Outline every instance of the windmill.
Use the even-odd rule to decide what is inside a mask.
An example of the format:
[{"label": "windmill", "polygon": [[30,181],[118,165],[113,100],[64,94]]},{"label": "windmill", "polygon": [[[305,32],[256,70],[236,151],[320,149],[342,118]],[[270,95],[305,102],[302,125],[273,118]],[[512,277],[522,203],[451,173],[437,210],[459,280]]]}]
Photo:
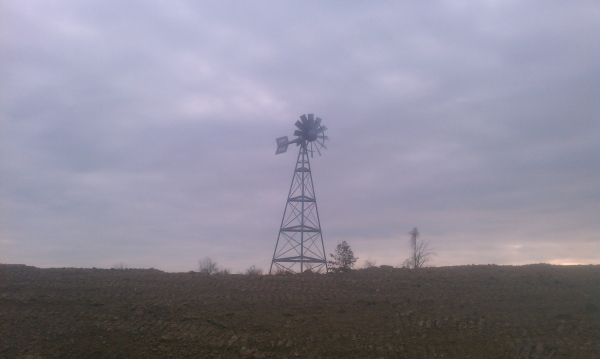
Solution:
[{"label": "windmill", "polygon": [[321,149],[326,149],[325,142],[329,138],[323,134],[328,129],[321,124],[322,120],[312,114],[300,116],[300,120],[295,123],[297,129],[294,133],[295,139],[289,142],[287,136],[276,138],[277,146],[276,155],[286,152],[289,145],[294,143],[299,147],[299,151],[293,177],[286,204],[269,273],[270,275],[275,268],[276,272],[283,272],[301,273],[308,269],[318,273],[327,272],[327,263],[322,236],[309,159],[316,152],[321,156]]}]

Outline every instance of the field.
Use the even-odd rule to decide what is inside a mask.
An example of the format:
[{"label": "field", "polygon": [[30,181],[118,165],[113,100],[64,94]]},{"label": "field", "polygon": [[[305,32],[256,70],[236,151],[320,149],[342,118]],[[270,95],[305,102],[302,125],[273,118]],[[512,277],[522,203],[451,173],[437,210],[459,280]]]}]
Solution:
[{"label": "field", "polygon": [[196,273],[167,273],[151,269],[42,269],[21,265],[0,265],[0,358],[337,358],[600,358],[600,265],[554,266],[541,264],[522,266],[470,266],[427,268],[418,270],[379,268],[358,270],[343,274],[262,276],[229,275],[207,276]]}]

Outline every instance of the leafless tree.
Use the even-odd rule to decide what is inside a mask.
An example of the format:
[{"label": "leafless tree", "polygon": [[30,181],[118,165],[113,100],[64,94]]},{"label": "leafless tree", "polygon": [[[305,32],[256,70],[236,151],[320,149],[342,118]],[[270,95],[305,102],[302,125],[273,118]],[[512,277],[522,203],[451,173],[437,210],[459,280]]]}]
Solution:
[{"label": "leafless tree", "polygon": [[427,264],[433,260],[432,258],[435,254],[430,247],[430,241],[418,241],[419,233],[416,227],[410,232],[409,231],[410,236],[411,256],[405,260],[404,265],[408,268],[421,268],[427,266]]},{"label": "leafless tree", "polygon": [[355,258],[352,250],[345,240],[344,242],[338,244],[336,248],[335,254],[329,254],[334,259],[328,262],[330,267],[333,271],[342,272],[346,272],[350,270],[358,259],[356,256]]},{"label": "leafless tree", "polygon": [[294,273],[284,267],[277,266],[276,270],[275,271],[275,275],[283,275],[292,274]]},{"label": "leafless tree", "polygon": [[263,270],[259,268],[258,268],[254,265],[253,265],[246,270],[246,275],[261,275],[263,274]]},{"label": "leafless tree", "polygon": [[209,275],[217,273],[218,269],[217,267],[217,263],[213,261],[210,257],[205,257],[204,259],[200,260],[199,261],[199,267],[198,271],[203,274]]},{"label": "leafless tree", "polygon": [[365,260],[364,264],[364,268],[371,268],[376,267],[377,261],[369,258],[370,259]]},{"label": "leafless tree", "polygon": [[227,275],[231,274],[231,270],[226,268],[220,268],[222,269],[218,269],[215,273],[217,275]]},{"label": "leafless tree", "polygon": [[122,270],[128,269],[128,267],[125,263],[121,262],[116,264],[111,268],[115,269]]}]

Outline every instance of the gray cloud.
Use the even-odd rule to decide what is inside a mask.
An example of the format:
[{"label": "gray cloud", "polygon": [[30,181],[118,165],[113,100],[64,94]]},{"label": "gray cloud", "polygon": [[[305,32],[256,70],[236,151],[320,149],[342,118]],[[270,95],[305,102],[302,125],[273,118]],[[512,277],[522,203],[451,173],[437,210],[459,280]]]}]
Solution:
[{"label": "gray cloud", "polygon": [[44,266],[108,266],[122,261],[134,266],[179,270],[194,269],[196,260],[207,255],[238,271],[252,264],[268,267],[294,165],[295,151],[275,157],[275,138],[293,133],[293,123],[301,113],[313,112],[324,119],[332,142],[323,157],[312,159],[313,172],[327,252],[340,240],[348,240],[360,258],[378,258],[380,263],[399,264],[407,253],[407,233],[415,226],[437,247],[437,265],[473,263],[599,263],[598,138],[598,5],[586,2],[497,3],[493,1],[359,4],[255,2],[251,3],[144,2],[124,4],[106,1],[93,3],[7,2],[1,37],[3,121],[1,172],[1,261]]}]

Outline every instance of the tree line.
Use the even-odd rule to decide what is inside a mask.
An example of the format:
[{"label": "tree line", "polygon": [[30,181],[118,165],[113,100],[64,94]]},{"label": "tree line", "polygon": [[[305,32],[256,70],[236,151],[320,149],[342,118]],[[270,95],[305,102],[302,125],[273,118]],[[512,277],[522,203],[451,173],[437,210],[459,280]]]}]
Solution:
[{"label": "tree line", "polygon": [[[409,242],[411,250],[411,254],[403,263],[403,267],[414,269],[425,267],[432,261],[435,254],[432,250],[429,241],[419,240],[419,233],[416,227],[409,233],[410,237]],[[345,272],[351,270],[359,258],[355,257],[350,245],[344,240],[342,243],[338,244],[334,253],[330,254],[331,260],[328,262],[329,268],[335,272]],[[365,268],[376,267],[376,261],[368,258],[365,262]]]},{"label": "tree line", "polygon": [[[420,235],[416,227],[409,233],[410,256],[403,261],[403,266],[407,268],[416,269],[428,266],[432,261],[435,254],[430,245],[430,241],[424,241],[419,239]],[[335,252],[330,254],[331,259],[327,262],[330,271],[340,273],[346,272],[352,270],[359,258],[355,257],[350,245],[345,240],[336,246]],[[231,270],[224,268],[219,268],[217,264],[210,257],[206,257],[198,262],[198,272],[207,275],[224,275],[231,274]],[[238,274],[255,275],[263,275],[263,270],[253,265],[244,272]],[[376,261],[368,258],[365,262],[365,268],[376,267]],[[284,274],[284,271],[274,273],[277,274]]]}]

